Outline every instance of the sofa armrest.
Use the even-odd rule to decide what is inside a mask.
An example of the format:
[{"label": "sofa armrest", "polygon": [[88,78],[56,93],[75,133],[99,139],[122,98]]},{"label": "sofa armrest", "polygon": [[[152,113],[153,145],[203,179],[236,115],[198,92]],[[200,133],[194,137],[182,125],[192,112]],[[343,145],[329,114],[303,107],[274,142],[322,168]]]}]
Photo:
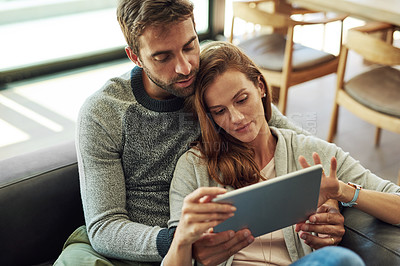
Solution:
[{"label": "sofa armrest", "polygon": [[59,255],[66,239],[77,227],[84,224],[83,213],[79,187],[79,179],[74,141],[0,161],[0,234],[1,238],[0,245],[1,254],[0,259],[0,265],[32,265],[52,261]]},{"label": "sofa armrest", "polygon": [[400,265],[400,227],[394,226],[381,221],[355,208],[344,208],[342,212],[345,219],[345,226],[346,232],[340,244],[340,246],[346,247],[359,254],[366,264],[367,265]]}]

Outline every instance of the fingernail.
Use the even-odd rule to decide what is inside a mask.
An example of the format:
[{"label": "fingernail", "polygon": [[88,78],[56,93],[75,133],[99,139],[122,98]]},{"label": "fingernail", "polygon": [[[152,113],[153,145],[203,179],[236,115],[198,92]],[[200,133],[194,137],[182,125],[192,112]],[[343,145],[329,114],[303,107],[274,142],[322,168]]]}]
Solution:
[{"label": "fingernail", "polygon": [[250,235],[249,232],[246,231],[245,230],[244,235],[246,238]]},{"label": "fingernail", "polygon": [[232,211],[236,211],[236,207],[232,206],[231,206],[230,210]]},{"label": "fingernail", "polygon": [[310,222],[311,222],[315,223],[316,221],[316,217],[314,216],[310,218]]},{"label": "fingernail", "polygon": [[235,233],[233,231],[229,231],[229,237],[232,238],[234,237]]},{"label": "fingernail", "polygon": [[302,234],[300,237],[301,239],[306,240],[306,238],[307,238],[305,234]]}]

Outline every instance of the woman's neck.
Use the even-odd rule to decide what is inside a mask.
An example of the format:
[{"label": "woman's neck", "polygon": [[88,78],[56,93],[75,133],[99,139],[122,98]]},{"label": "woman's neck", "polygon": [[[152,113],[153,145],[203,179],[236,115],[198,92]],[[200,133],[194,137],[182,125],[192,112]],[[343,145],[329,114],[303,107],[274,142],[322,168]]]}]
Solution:
[{"label": "woman's neck", "polygon": [[274,156],[277,140],[276,138],[272,133],[269,127],[265,134],[260,135],[260,138],[258,138],[258,141],[254,142],[252,146],[255,152],[255,160],[260,170],[264,168],[270,161]]}]

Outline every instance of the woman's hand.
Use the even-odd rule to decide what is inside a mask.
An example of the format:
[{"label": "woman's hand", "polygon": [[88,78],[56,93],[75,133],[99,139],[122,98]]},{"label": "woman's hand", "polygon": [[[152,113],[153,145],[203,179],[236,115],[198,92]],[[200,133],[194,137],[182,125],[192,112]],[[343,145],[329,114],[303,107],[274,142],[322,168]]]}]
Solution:
[{"label": "woman's hand", "polygon": [[182,245],[191,245],[200,238],[204,234],[220,223],[233,216],[236,209],[234,206],[227,204],[213,203],[212,199],[218,195],[226,192],[226,189],[215,187],[202,187],[197,189],[185,197],[182,208],[182,212],[178,227],[177,227],[174,238]]},{"label": "woman's hand", "polygon": [[203,234],[209,231],[214,227],[225,220],[233,216],[236,209],[234,206],[228,204],[214,203],[212,201],[217,195],[225,193],[226,189],[215,187],[202,187],[197,189],[185,197],[182,209],[182,214],[169,250],[163,261],[163,265],[167,266],[171,265],[175,266],[180,265],[192,265],[192,244],[201,238]]},{"label": "woman's hand", "polygon": [[[336,174],[337,168],[337,162],[335,157],[331,158],[330,172],[330,176],[326,176],[324,171],[323,171],[321,179],[320,193],[319,196],[318,207],[325,203],[329,199],[336,199],[340,198],[341,192],[340,184]],[[300,155],[299,160],[300,165],[304,168],[310,167],[310,166],[304,157]],[[314,152],[312,156],[315,164],[321,164],[321,160],[318,153]]]}]

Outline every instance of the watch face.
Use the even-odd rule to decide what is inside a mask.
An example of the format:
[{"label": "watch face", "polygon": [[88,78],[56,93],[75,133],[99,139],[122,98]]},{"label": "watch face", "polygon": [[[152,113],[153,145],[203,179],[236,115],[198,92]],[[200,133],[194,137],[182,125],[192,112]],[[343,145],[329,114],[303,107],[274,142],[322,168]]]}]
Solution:
[{"label": "watch face", "polygon": [[347,184],[357,189],[361,189],[363,187],[359,185],[351,182],[348,182]]}]

